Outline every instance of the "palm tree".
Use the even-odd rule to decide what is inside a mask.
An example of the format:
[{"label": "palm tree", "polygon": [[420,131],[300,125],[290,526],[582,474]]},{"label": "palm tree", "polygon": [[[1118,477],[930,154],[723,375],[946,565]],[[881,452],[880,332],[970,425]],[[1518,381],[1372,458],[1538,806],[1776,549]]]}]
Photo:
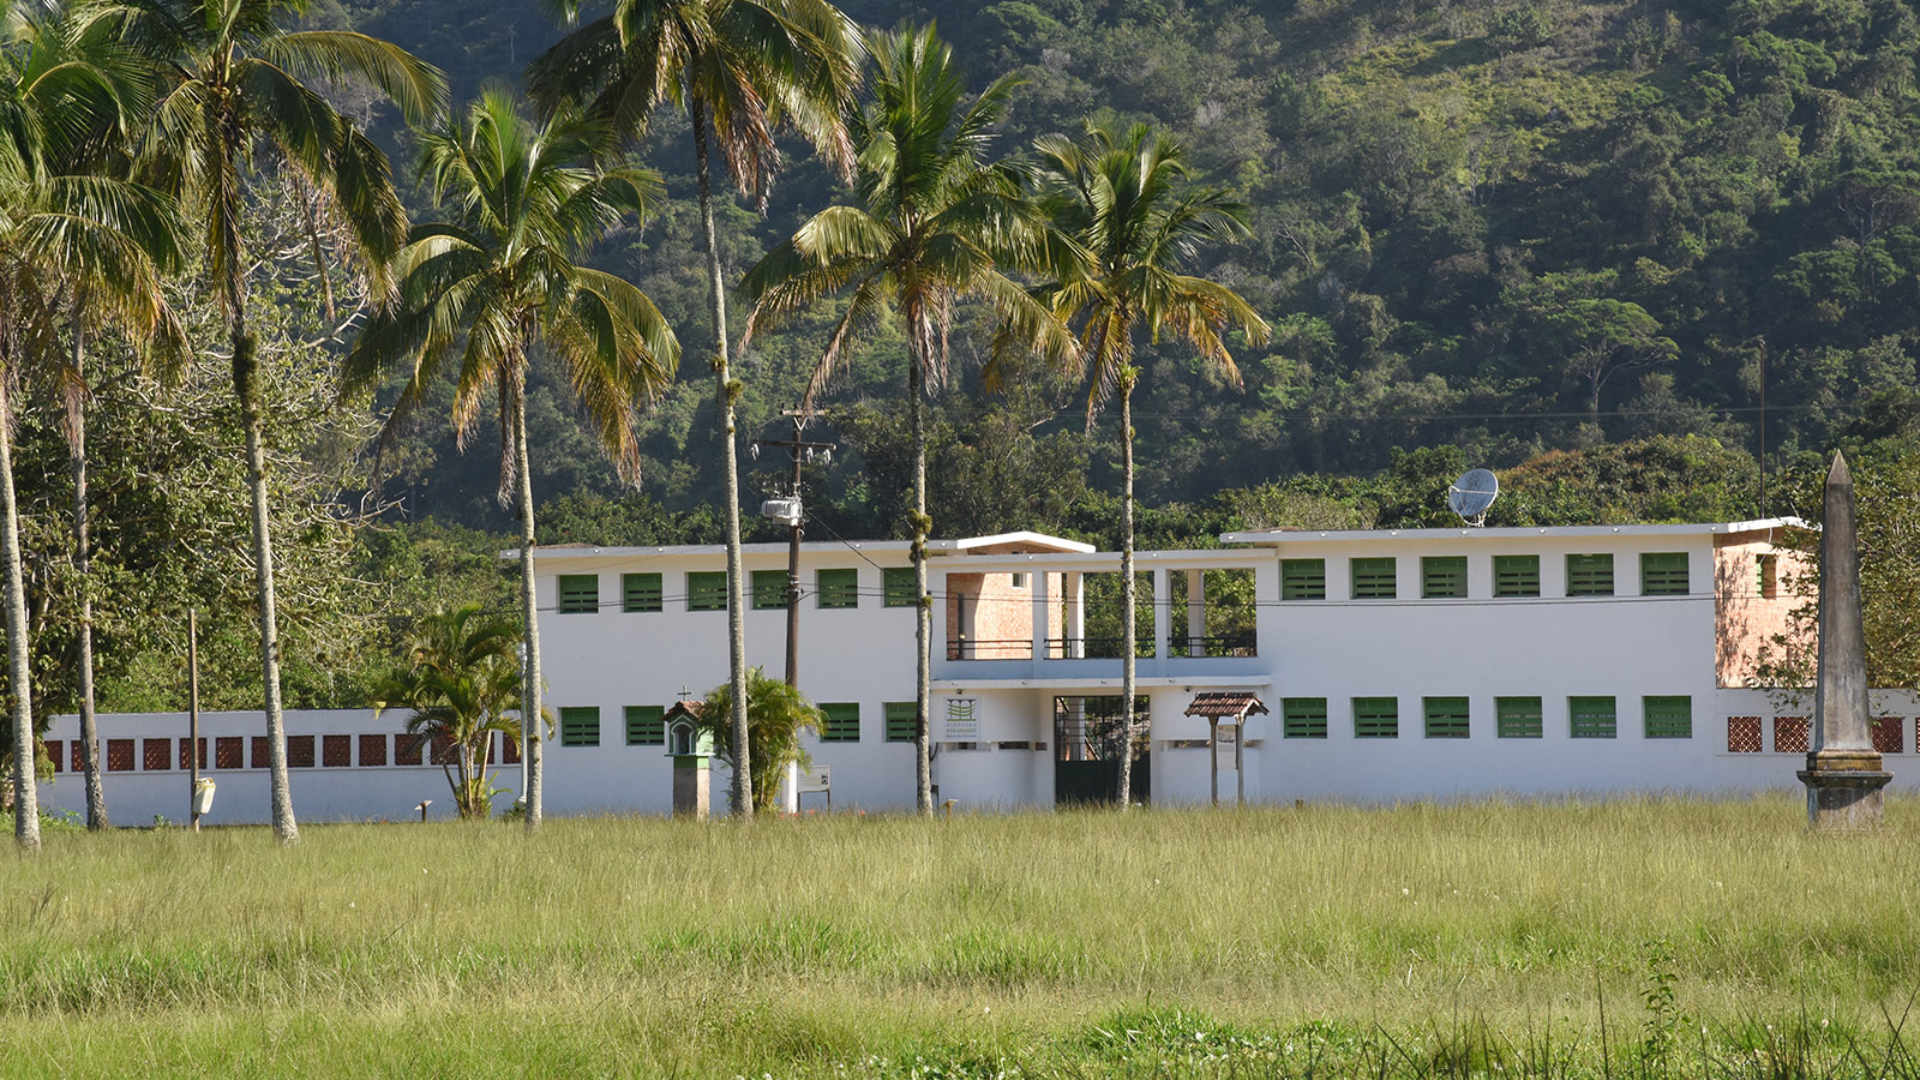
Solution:
[{"label": "palm tree", "polygon": [[[593,241],[630,215],[645,216],[659,196],[658,177],[638,168],[589,169],[606,145],[605,126],[564,110],[538,128],[519,112],[509,92],[491,87],[470,107],[468,116],[424,137],[421,165],[438,202],[452,203],[454,221],[417,226],[396,261],[400,301],[371,320],[349,353],[343,377],[347,391],[366,389],[397,364],[409,365],[408,378],[380,440],[386,446],[450,360],[457,364],[453,421],[463,446],[490,395],[497,403],[502,430],[501,499],[516,502],[520,529],[521,604],[525,635],[522,717],[543,716],[534,575],[535,519],[525,411],[529,350],[538,342],[561,366],[618,469],[631,479],[638,471],[637,408],[669,387],[679,360],[679,342],[653,302],[632,283],[573,262]],[[535,725],[523,730],[527,829],[539,829],[542,803],[541,738]]]},{"label": "palm tree", "polygon": [[[812,762],[799,738],[804,732],[818,733],[822,719],[820,712],[796,687],[765,675],[759,666],[748,669],[748,708],[752,752],[749,767],[753,775],[754,813],[767,812],[773,807],[781,777],[790,763],[808,769]],[[732,714],[732,688],[730,682],[713,688],[704,698],[699,725],[714,738],[715,755],[737,771],[743,766],[734,752],[730,718]]]},{"label": "palm tree", "polygon": [[397,707],[411,709],[406,731],[429,737],[435,745],[450,743],[455,752],[451,761],[443,760],[460,818],[489,818],[492,794],[486,768],[490,736],[497,731],[516,741],[522,737],[518,711],[522,703],[522,672],[518,661],[519,627],[514,620],[486,616],[477,602],[447,610],[442,608],[418,619],[407,640],[404,665],[389,675],[377,689],[376,711]]},{"label": "palm tree", "polygon": [[[105,138],[120,127],[125,103],[112,72],[71,50],[70,27],[49,11],[46,18],[17,24],[7,46],[0,49],[0,517],[0,559],[4,559],[6,619],[13,712],[13,783],[16,842],[30,852],[39,846],[28,634],[12,463],[12,396],[21,375],[34,368],[58,372],[62,366],[57,331],[62,313],[61,288],[90,289],[97,315],[131,329],[139,340],[162,348],[179,343],[179,326],[160,297],[159,266],[176,261],[178,224],[171,203],[160,193],[99,171],[86,172]],[[91,763],[90,812],[100,800],[96,761]]]},{"label": "palm tree", "polygon": [[[1089,124],[1084,141],[1049,135],[1035,141],[1040,160],[1038,197],[1057,237],[1047,245],[1053,278],[1034,293],[1076,332],[1080,349],[1069,355],[1073,373],[1090,380],[1086,423],[1117,390],[1120,398],[1123,487],[1121,530],[1122,639],[1121,739],[1117,797],[1123,810],[1129,803],[1136,680],[1136,631],[1133,514],[1134,466],[1130,400],[1140,372],[1133,362],[1136,333],[1144,329],[1154,345],[1166,337],[1184,340],[1236,388],[1241,379],[1222,334],[1236,326],[1251,344],[1264,344],[1269,327],[1239,295],[1216,282],[1179,271],[1207,243],[1228,243],[1245,233],[1244,208],[1219,189],[1191,184],[1181,144],[1140,124],[1120,133],[1107,125]],[[1024,348],[1024,332],[1016,327],[1003,331],[995,352]]]},{"label": "palm tree", "polygon": [[[723,446],[732,717],[735,744],[748,747],[743,570],[741,561],[735,407],[743,388],[731,375],[725,285],[716,239],[709,150],[710,134],[738,189],[763,204],[779,159],[774,137],[788,126],[827,156],[844,175],[852,170],[852,153],[843,117],[854,101],[863,59],[859,31],[829,0],[618,0],[612,15],[580,27],[533,62],[528,72],[529,95],[547,111],[569,100],[585,102],[589,114],[606,119],[626,140],[637,140],[662,105],[687,111],[692,123],[713,338],[718,417]],[[751,769],[735,769],[730,808],[737,817],[751,817],[753,803]],[[553,0],[570,21],[578,14],[578,0]]]},{"label": "palm tree", "polygon": [[913,446],[912,556],[918,597],[916,787],[919,810],[931,814],[930,732],[931,607],[925,549],[932,522],[927,513],[924,396],[945,379],[953,305],[960,297],[981,296],[1031,345],[1058,357],[1073,347],[1065,328],[1001,270],[1033,256],[1039,231],[1014,169],[985,160],[993,126],[1002,116],[1015,81],[1003,76],[966,107],[964,82],[947,46],[928,28],[875,33],[868,43],[877,65],[871,102],[849,122],[859,151],[856,190],[860,206],[832,206],[816,215],[748,272],[743,288],[756,302],[746,333],[747,340],[821,299],[849,290],[846,308],[830,335],[808,387],[805,405],[810,405],[841,362],[855,334],[871,328],[889,308],[899,313],[908,336],[908,388]]},{"label": "palm tree", "polygon": [[285,845],[299,840],[286,767],[279,670],[279,650],[264,443],[264,410],[256,338],[248,326],[243,220],[246,164],[261,143],[272,145],[280,162],[326,201],[325,211],[350,235],[377,295],[385,290],[385,267],[406,236],[406,215],[392,184],[387,159],[357,126],[302,80],[302,76],[363,81],[392,99],[410,121],[422,120],[442,107],[445,80],[435,69],[388,42],[345,31],[288,31],[281,22],[305,12],[305,0],[89,0],[87,20],[114,33],[166,76],[142,147],[158,175],[175,178],[192,216],[207,220],[204,258],[227,325],[234,390],[246,438],[265,716],[271,769],[272,815],[276,837]]}]

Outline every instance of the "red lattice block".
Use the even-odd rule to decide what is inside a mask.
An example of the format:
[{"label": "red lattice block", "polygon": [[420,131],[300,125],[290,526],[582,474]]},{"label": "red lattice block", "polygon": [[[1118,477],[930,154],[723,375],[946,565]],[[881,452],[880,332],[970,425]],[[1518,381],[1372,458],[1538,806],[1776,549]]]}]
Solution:
[{"label": "red lattice block", "polygon": [[251,767],[257,769],[266,769],[271,767],[269,739],[264,736],[252,736],[250,740],[250,755]]},{"label": "red lattice block", "polygon": [[422,765],[422,752],[425,740],[422,736],[407,734],[394,735],[394,765]]},{"label": "red lattice block", "polygon": [[85,749],[83,740],[76,739],[70,742],[71,762],[71,771],[78,773],[85,771]]},{"label": "red lattice block", "polygon": [[148,738],[142,742],[142,769],[146,771],[166,771],[169,767],[172,749],[172,740],[165,738]]},{"label": "red lattice block", "polygon": [[431,747],[431,763],[437,765],[451,765],[456,763],[458,759],[457,749],[454,740],[448,735],[435,735],[432,740]]},{"label": "red lattice block", "polygon": [[363,767],[385,766],[387,762],[387,737],[382,734],[362,734],[359,738],[359,764]]},{"label": "red lattice block", "polygon": [[326,735],[322,737],[322,764],[326,767],[350,767],[352,763],[352,739],[350,735]]},{"label": "red lattice block", "polygon": [[1900,716],[1875,717],[1871,724],[1871,742],[1875,751],[1882,754],[1901,753],[1904,747],[1902,727],[1903,721]]},{"label": "red lattice block", "polygon": [[[190,770],[193,766],[190,748],[190,740],[182,738],[179,742],[178,767],[182,770]],[[207,766],[207,740],[203,737],[198,742],[199,767],[204,770]]]},{"label": "red lattice block", "polygon": [[519,740],[503,736],[503,754],[501,759],[503,764],[516,765],[521,762],[521,745]]},{"label": "red lattice block", "polygon": [[52,772],[62,772],[63,763],[62,754],[62,742],[58,740],[46,740],[44,744],[50,761]]},{"label": "red lattice block", "polygon": [[244,736],[218,737],[215,741],[214,768],[219,769],[237,769],[244,768]]},{"label": "red lattice block", "polygon": [[106,767],[108,771],[133,771],[135,767],[135,740],[130,739],[111,739],[107,741]]},{"label": "red lattice block", "polygon": [[1774,750],[1778,753],[1790,753],[1803,754],[1809,751],[1810,719],[1804,716],[1792,717],[1776,716],[1773,721],[1774,731]]},{"label": "red lattice block", "polygon": [[287,762],[289,768],[312,768],[315,764],[315,737],[310,735],[286,736]]},{"label": "red lattice block", "polygon": [[1732,716],[1727,719],[1727,748],[1729,753],[1760,753],[1763,749],[1761,717],[1755,716]]}]

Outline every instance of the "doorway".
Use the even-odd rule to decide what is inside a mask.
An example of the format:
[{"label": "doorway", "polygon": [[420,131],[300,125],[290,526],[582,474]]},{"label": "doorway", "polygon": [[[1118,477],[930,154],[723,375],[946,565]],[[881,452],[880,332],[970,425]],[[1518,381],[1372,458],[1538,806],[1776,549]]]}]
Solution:
[{"label": "doorway", "polygon": [[[1111,803],[1115,798],[1122,744],[1122,698],[1118,695],[1097,696],[1058,696],[1054,698],[1055,806]],[[1148,803],[1151,786],[1148,699],[1141,695],[1134,700],[1135,735],[1129,790],[1131,803]]]}]

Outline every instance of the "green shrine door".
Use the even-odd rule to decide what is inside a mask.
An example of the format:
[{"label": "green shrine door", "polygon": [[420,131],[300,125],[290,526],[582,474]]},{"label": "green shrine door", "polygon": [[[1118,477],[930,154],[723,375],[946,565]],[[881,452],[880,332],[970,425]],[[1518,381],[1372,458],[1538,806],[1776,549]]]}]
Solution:
[{"label": "green shrine door", "polygon": [[[1059,696],[1054,699],[1054,773],[1056,806],[1113,802],[1118,781],[1118,763],[1123,744],[1121,725],[1121,699],[1118,695],[1079,697]],[[1151,785],[1149,741],[1146,736],[1147,698],[1136,696],[1134,753],[1130,781],[1130,802],[1147,803]]]}]

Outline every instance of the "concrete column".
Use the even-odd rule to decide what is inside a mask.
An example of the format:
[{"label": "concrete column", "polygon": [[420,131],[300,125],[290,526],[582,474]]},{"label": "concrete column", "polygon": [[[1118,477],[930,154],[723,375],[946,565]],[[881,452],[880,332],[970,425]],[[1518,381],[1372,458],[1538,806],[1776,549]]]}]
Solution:
[{"label": "concrete column", "polygon": [[1205,597],[1204,572],[1200,570],[1187,570],[1185,574],[1186,582],[1186,632],[1188,647],[1185,654],[1194,657],[1204,657],[1206,653],[1204,644],[1193,640],[1205,636]]},{"label": "concrete column", "polygon": [[1063,589],[1066,605],[1066,624],[1064,632],[1069,641],[1068,656],[1077,659],[1084,658],[1085,652],[1084,638],[1085,632],[1084,603],[1084,574],[1079,571],[1063,575]]},{"label": "concrete column", "polygon": [[1048,658],[1049,618],[1049,574],[1042,572],[1031,572],[1028,576],[1032,600],[1032,621],[1031,634],[1033,659],[1040,660]]},{"label": "concrete column", "polygon": [[1166,569],[1157,567],[1152,572],[1155,655],[1157,659],[1170,656],[1171,619],[1169,573]]}]

